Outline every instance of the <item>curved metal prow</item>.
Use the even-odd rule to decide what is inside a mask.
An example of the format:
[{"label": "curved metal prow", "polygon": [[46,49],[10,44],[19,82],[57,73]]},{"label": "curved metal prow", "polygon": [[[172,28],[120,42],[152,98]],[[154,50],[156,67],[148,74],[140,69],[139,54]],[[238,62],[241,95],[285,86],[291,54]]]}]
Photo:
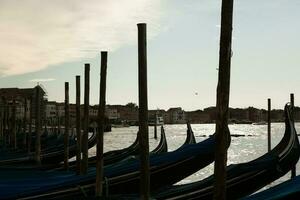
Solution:
[{"label": "curved metal prow", "polygon": [[156,153],[167,152],[168,150],[167,140],[166,137],[165,132],[163,126],[161,126],[161,136],[160,141],[157,147],[152,151],[150,152],[152,153]]},{"label": "curved metal prow", "polygon": [[187,137],[184,143],[185,144],[195,144],[196,142],[195,137],[190,124],[191,123],[187,122]]}]

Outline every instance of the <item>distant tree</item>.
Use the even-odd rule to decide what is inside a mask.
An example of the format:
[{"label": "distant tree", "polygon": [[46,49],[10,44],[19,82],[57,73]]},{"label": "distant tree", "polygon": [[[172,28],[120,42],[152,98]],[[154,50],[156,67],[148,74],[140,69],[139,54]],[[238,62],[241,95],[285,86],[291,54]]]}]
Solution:
[{"label": "distant tree", "polygon": [[129,104],[128,102],[125,106],[130,108],[134,110],[138,109],[138,107],[136,103],[130,102]]}]

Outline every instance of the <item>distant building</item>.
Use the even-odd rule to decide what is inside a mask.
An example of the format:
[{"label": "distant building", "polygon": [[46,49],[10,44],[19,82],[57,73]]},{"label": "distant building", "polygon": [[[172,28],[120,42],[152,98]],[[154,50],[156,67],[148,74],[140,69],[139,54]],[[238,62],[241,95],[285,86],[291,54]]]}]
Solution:
[{"label": "distant building", "polygon": [[107,107],[109,110],[113,110],[112,113],[113,114],[117,117],[118,117],[118,121],[121,123],[122,122],[128,123],[126,124],[136,125],[138,121],[138,107],[134,104],[129,104],[125,105],[107,105]]},{"label": "distant building", "polygon": [[169,121],[166,121],[166,123],[175,124],[182,124],[186,123],[185,111],[180,107],[175,107],[177,108],[170,108],[167,112],[169,116]]},{"label": "distant building", "polygon": [[107,106],[106,111],[106,115],[108,118],[108,119],[112,120],[116,120],[120,119],[120,114],[117,109],[109,108]]},{"label": "distant building", "polygon": [[[60,119],[60,124],[64,123],[65,111],[65,103],[58,102],[52,101],[48,101],[47,103],[46,101],[45,112],[46,118],[50,124],[52,120],[56,121],[56,118],[59,117]],[[112,120],[116,120],[120,118],[120,114],[118,113],[116,109],[113,109],[106,107],[106,111],[105,114],[108,119]],[[69,104],[70,123],[71,125],[75,125],[76,121],[76,104]],[[94,121],[97,119],[98,115],[98,105],[94,105],[89,107],[89,117]],[[81,105],[80,108],[81,119],[83,119],[84,115],[84,105]]]},{"label": "distant building", "polygon": [[[0,108],[3,109],[7,109],[10,118],[12,113],[13,101],[15,101],[16,111],[16,118],[19,119],[24,119],[25,111],[25,110],[29,112],[27,112],[26,120],[30,119],[29,118],[31,107],[32,105],[32,110],[35,111],[36,103],[35,97],[36,95],[36,88],[39,88],[41,93],[40,93],[42,101],[41,104],[41,110],[43,110],[45,105],[44,102],[45,102],[47,98],[45,89],[40,85],[35,86],[37,87],[31,88],[1,88],[0,91]],[[35,118],[35,112],[33,112],[31,117]],[[44,117],[43,113],[41,117]]]},{"label": "distant building", "polygon": [[57,103],[53,101],[48,101],[46,104],[45,108],[46,118],[55,118],[57,115]]},{"label": "distant building", "polygon": [[148,124],[151,125],[162,125],[164,124],[166,119],[165,118],[166,114],[167,114],[165,110],[159,109],[155,109],[157,110],[149,110],[148,113]]},{"label": "distant building", "polygon": [[210,117],[209,113],[205,112],[201,110],[197,110],[195,111],[185,112],[186,117],[187,121],[189,121],[191,123],[209,123],[210,121]]}]

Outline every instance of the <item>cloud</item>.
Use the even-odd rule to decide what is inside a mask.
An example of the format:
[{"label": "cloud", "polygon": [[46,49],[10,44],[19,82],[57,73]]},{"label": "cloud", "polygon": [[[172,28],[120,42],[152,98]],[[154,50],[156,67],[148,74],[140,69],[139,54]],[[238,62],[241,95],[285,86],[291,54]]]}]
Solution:
[{"label": "cloud", "polygon": [[53,0],[49,1],[31,0],[0,0],[0,75],[10,75],[21,74],[40,70],[59,63],[74,61],[89,57],[93,57],[102,50],[106,50],[113,51],[126,44],[135,44],[137,36],[137,29],[136,24],[140,22],[146,22],[148,25],[148,39],[154,36],[160,31],[160,22],[162,6],[160,0],[91,0],[87,1],[77,0]]},{"label": "cloud", "polygon": [[47,82],[57,80],[53,78],[42,78],[40,79],[34,79],[28,81],[30,82]]}]

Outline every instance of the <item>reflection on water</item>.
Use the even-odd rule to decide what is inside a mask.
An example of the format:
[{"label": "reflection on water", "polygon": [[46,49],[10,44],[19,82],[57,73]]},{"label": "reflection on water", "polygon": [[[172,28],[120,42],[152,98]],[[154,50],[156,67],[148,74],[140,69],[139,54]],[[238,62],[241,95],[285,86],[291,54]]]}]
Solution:
[{"label": "reflection on water", "polygon": [[[235,134],[248,135],[245,137],[232,137],[231,144],[228,153],[228,164],[247,162],[256,158],[266,153],[267,151],[267,125],[250,125],[234,124],[229,126],[231,134]],[[128,127],[124,128],[113,128],[111,133],[105,133],[104,140],[104,151],[106,152],[112,150],[124,148],[132,144],[136,138],[138,127]],[[166,125],[164,126],[168,143],[169,151],[173,151],[184,143],[186,136],[186,125]],[[203,136],[208,136],[214,133],[215,128],[215,124],[193,124],[192,126],[197,142],[201,141],[207,138]],[[179,184],[187,183],[203,179],[213,173],[213,163],[207,167],[190,176],[178,183]],[[280,141],[283,135],[285,127],[283,123],[273,123],[271,129],[272,135],[272,139],[271,143],[273,148]],[[159,141],[154,139],[154,128],[149,126],[149,140],[150,150],[155,148]],[[271,184],[270,185],[277,184],[290,178],[290,172],[288,174]],[[300,134],[300,123],[296,123],[296,129]],[[90,151],[90,155],[95,155],[96,149],[92,148]],[[296,174],[300,174],[300,166],[298,162]],[[160,129],[158,127],[158,137],[160,133]]]}]

